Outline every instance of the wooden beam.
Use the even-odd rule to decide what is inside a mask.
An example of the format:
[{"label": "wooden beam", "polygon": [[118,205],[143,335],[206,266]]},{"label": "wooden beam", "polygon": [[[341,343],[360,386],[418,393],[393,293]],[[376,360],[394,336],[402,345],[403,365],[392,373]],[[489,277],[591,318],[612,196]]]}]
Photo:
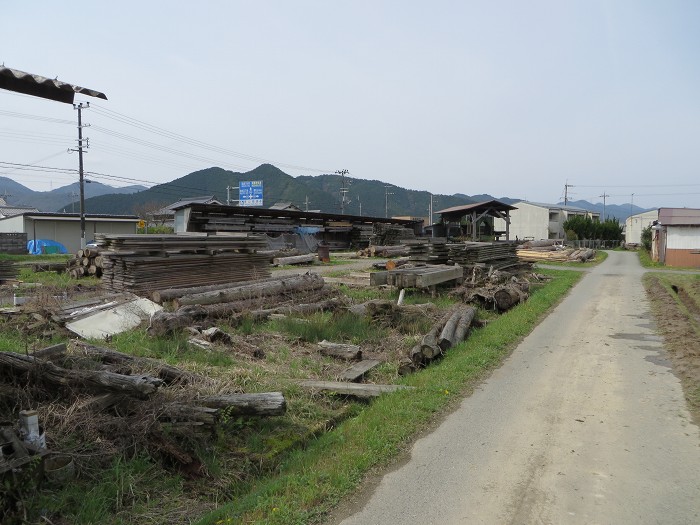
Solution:
[{"label": "wooden beam", "polygon": [[364,375],[369,371],[379,365],[382,361],[370,359],[365,359],[344,370],[338,378],[343,381],[354,382],[361,380]]}]

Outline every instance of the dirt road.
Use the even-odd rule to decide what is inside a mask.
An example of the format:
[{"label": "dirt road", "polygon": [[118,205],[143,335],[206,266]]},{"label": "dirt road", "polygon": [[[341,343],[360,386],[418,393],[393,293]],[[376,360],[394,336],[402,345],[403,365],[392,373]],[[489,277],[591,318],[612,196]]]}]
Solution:
[{"label": "dirt road", "polygon": [[700,524],[700,433],[689,417],[679,381],[671,372],[659,337],[655,334],[641,282],[642,270],[634,253],[610,252],[608,260],[587,274],[562,304],[519,345],[507,362],[432,433],[414,444],[410,458],[354,503],[342,507],[330,521],[344,525],[395,524]]}]

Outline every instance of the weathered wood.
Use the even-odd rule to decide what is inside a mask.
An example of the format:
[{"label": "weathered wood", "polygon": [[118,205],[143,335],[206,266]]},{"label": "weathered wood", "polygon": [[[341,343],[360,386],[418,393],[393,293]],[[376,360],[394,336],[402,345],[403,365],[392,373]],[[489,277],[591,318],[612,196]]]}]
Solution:
[{"label": "weathered wood", "polygon": [[443,328],[438,339],[438,345],[443,352],[453,346],[455,337],[455,331],[462,314],[461,310],[457,309],[450,317]]},{"label": "weathered wood", "polygon": [[403,376],[408,375],[414,372],[417,368],[416,364],[412,360],[409,356],[408,358],[402,358],[399,363],[398,370],[398,375]]},{"label": "weathered wood", "polygon": [[476,314],[476,309],[470,306],[466,306],[461,309],[462,314],[455,330],[454,339],[454,344],[457,344],[465,339],[468,331],[473,321]]},{"label": "weathered wood", "polygon": [[501,311],[505,311],[525,300],[526,294],[517,287],[512,285],[501,287],[494,291],[493,296],[496,307]]},{"label": "weathered wood", "polygon": [[112,349],[95,346],[81,341],[73,341],[73,346],[77,354],[92,358],[96,358],[105,363],[133,365],[147,367],[155,370],[159,378],[168,384],[176,382],[185,382],[190,380],[194,377],[191,373],[167,364],[159,360],[142,357],[138,357],[116,351]]},{"label": "weathered wood", "polygon": [[147,398],[163,384],[163,380],[146,375],[132,376],[103,371],[75,370],[60,367],[50,362],[24,355],[8,352],[0,352],[0,371],[14,375],[27,375],[34,380],[58,386],[67,386],[77,390],[82,390],[94,392],[119,392],[134,397],[143,399]]},{"label": "weathered wood", "polygon": [[308,254],[304,255],[300,255],[283,257],[275,257],[273,260],[273,265],[278,266],[286,265],[307,264],[312,263],[317,260],[316,254]]},{"label": "weathered wood", "polygon": [[380,396],[381,394],[394,392],[400,390],[406,390],[413,389],[413,387],[398,385],[363,384],[344,382],[318,381],[303,381],[299,384],[305,388],[316,390],[332,392],[345,395],[349,395],[362,398],[372,398]]},{"label": "weathered wood", "polygon": [[347,360],[362,360],[362,352],[359,346],[350,344],[336,343],[323,340],[317,344],[319,345],[321,354],[331,357]]},{"label": "weathered wood", "polygon": [[156,291],[151,294],[152,301],[160,304],[177,299],[183,296],[232,288],[267,282],[276,281],[280,280],[280,277],[270,277],[262,279],[250,280],[245,282],[235,283],[224,283],[211,285],[170,288]]},{"label": "weathered wood", "polygon": [[207,317],[208,313],[204,308],[198,305],[188,305],[180,308],[174,312],[159,311],[151,316],[150,324],[146,331],[156,335],[165,335],[174,333]]},{"label": "weathered wood", "polygon": [[245,393],[229,394],[199,398],[192,402],[206,407],[218,409],[226,409],[227,414],[236,416],[240,415],[261,416],[276,416],[283,415],[286,411],[287,406],[286,401],[282,392],[266,392],[262,393]]},{"label": "weathered wood", "polygon": [[67,349],[67,345],[64,343],[61,343],[54,345],[37,350],[31,354],[32,357],[45,359],[64,355]]},{"label": "weathered wood", "polygon": [[[312,303],[305,303],[294,305],[288,305],[267,309],[252,309],[246,308],[246,304],[241,302],[223,303],[203,306],[204,308],[211,317],[218,318],[232,318],[232,320],[246,318],[252,319],[258,321],[267,319],[271,315],[275,314],[294,315],[304,315],[322,311],[333,311],[339,308],[343,304],[337,297]],[[278,302],[283,302],[283,298],[280,297]]]},{"label": "weathered wood", "polygon": [[382,361],[371,359],[365,359],[348,368],[339,374],[339,379],[342,381],[356,382],[362,379],[365,374],[373,368],[379,365]]},{"label": "weathered wood", "polygon": [[203,305],[228,302],[244,299],[274,295],[286,293],[313,290],[322,288],[325,284],[321,275],[313,273],[309,273],[299,276],[295,276],[274,281],[254,284],[210,292],[186,295],[177,300],[178,305],[192,305],[196,304]]}]

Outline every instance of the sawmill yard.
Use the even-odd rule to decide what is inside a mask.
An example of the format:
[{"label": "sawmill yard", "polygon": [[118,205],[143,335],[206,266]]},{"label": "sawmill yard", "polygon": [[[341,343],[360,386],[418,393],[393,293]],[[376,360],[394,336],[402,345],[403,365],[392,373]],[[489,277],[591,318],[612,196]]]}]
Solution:
[{"label": "sawmill yard", "polygon": [[[334,255],[332,266],[316,263],[295,273],[268,269],[256,282],[244,281],[238,288],[200,292],[194,297],[164,294],[163,309],[136,327],[104,338],[80,338],[65,328],[71,305],[92,304],[107,293],[116,302],[122,276],[108,283],[95,277],[73,280],[68,275],[22,269],[18,277],[29,300],[19,307],[11,304],[18,288],[3,287],[4,306],[0,331],[0,417],[7,447],[20,410],[36,409],[49,453],[29,451],[29,460],[15,459],[19,468],[4,471],[0,512],[4,523],[184,523],[318,523],[340,498],[352,492],[367,473],[386,464],[506,357],[517,342],[535,326],[580,277],[579,271],[534,270],[528,265],[470,272],[462,284],[452,281],[423,289],[408,285],[436,275],[404,269],[398,278],[406,289],[400,307],[398,286],[368,284],[377,278],[355,260],[342,261]],[[61,468],[49,471],[38,458],[59,457]],[[153,298],[156,288],[137,280],[140,295]],[[212,294],[226,297],[226,303],[206,303]],[[313,271],[333,269],[327,282]],[[698,298],[697,281],[687,288]]]}]

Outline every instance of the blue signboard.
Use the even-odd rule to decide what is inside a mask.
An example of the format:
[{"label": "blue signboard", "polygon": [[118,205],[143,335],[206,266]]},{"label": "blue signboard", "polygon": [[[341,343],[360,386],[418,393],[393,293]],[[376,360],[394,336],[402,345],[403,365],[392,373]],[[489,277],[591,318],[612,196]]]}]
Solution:
[{"label": "blue signboard", "polygon": [[263,206],[263,181],[239,181],[239,202],[240,206]]}]

